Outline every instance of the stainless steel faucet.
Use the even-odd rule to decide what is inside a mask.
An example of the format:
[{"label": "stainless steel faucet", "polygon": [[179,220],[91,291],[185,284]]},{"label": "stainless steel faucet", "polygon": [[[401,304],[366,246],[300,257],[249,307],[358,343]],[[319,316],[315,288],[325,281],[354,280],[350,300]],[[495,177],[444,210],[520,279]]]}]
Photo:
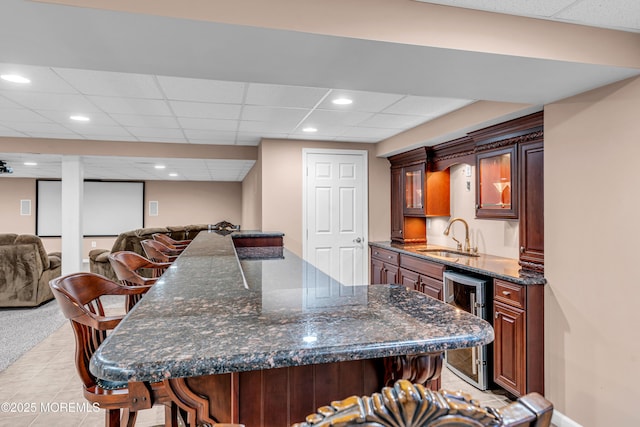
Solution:
[{"label": "stainless steel faucet", "polygon": [[[465,227],[465,237],[464,252],[471,252],[471,249],[469,237],[469,228],[468,224],[464,219],[457,217],[450,219],[448,223],[446,228],[443,233],[446,237],[449,235],[451,227],[455,221],[459,221],[463,223]],[[455,237],[451,236],[453,240],[457,242],[457,249],[460,250],[462,249],[461,244]]]}]

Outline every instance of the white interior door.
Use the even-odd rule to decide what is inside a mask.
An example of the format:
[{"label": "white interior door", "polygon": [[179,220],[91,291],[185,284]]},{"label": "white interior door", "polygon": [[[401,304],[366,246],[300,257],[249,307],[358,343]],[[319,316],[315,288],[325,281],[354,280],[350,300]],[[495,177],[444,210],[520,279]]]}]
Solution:
[{"label": "white interior door", "polygon": [[304,159],[304,175],[303,197],[304,207],[303,256],[307,261],[341,283],[360,285],[367,284],[367,240],[368,220],[367,177],[367,152],[358,150],[315,150],[307,149],[303,151]]}]

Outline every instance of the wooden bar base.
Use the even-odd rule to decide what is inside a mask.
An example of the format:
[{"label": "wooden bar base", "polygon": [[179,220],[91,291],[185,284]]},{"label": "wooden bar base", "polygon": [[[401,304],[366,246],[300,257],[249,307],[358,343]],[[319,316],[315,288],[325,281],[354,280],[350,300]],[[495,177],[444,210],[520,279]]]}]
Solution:
[{"label": "wooden bar base", "polygon": [[285,427],[304,420],[306,416],[322,406],[347,397],[369,395],[380,390],[386,384],[391,384],[400,378],[423,384],[434,390],[439,389],[443,354],[439,352],[426,354],[301,366],[226,374],[164,380],[171,398],[186,415],[188,426],[213,425],[217,423],[237,423],[253,427]]}]

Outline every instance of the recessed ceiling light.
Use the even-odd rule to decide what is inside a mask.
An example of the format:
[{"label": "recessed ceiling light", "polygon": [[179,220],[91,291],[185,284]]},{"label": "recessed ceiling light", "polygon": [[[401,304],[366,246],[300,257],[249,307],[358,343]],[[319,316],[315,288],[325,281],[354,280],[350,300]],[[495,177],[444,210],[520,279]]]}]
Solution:
[{"label": "recessed ceiling light", "polygon": [[170,173],[169,176],[173,177],[177,177],[179,175],[176,173]]},{"label": "recessed ceiling light", "polygon": [[35,162],[24,162],[23,164],[26,166],[37,166],[37,163]]},{"label": "recessed ceiling light", "polygon": [[74,115],[70,116],[70,119],[76,121],[90,121],[90,118],[86,116],[78,115]]},{"label": "recessed ceiling light", "polygon": [[155,165],[155,169],[164,169],[167,167],[164,165]]},{"label": "recessed ceiling light", "polygon": [[333,104],[338,105],[349,105],[353,103],[353,101],[352,100],[347,98],[341,97],[342,98],[337,98],[333,100],[332,101]]},{"label": "recessed ceiling light", "polygon": [[19,75],[11,74],[2,74],[4,75],[0,75],[0,78],[6,81],[8,81],[14,83],[26,84],[31,82],[31,80],[25,77]]},{"label": "recessed ceiling light", "polygon": [[310,133],[317,132],[318,129],[314,127],[306,127],[301,130],[304,132]]}]

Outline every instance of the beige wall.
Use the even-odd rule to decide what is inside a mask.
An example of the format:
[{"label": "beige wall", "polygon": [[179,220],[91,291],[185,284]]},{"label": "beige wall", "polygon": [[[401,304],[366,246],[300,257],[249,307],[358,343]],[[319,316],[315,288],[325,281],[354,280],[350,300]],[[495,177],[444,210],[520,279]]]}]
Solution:
[{"label": "beige wall", "polygon": [[[0,206],[0,233],[35,234],[36,215],[35,214],[36,202],[35,198],[36,194],[36,184],[34,179],[20,178],[0,177],[0,195],[1,199]],[[20,200],[31,200],[32,206],[31,215],[27,216],[20,215]]]},{"label": "beige wall", "polygon": [[[238,182],[172,181],[146,181],[145,186],[145,226],[150,227],[162,227],[172,225],[203,224],[212,224],[225,220],[240,225],[242,218],[242,184]],[[151,200],[158,201],[159,209],[159,216],[149,216],[148,204]]]},{"label": "beige wall", "polygon": [[[238,224],[242,219],[242,184],[238,182],[196,182],[162,181],[146,181],[145,186],[145,225],[149,227],[162,227],[170,225],[178,225],[212,223],[225,220]],[[0,180],[0,194],[2,198],[0,205],[0,233],[36,234],[35,208],[36,179],[5,178]],[[111,249],[116,237],[90,237],[83,240],[82,256],[86,259],[95,241],[95,248]],[[51,252],[61,250],[61,238],[42,238],[46,251]],[[32,216],[21,216],[19,212],[21,199],[32,199]],[[159,204],[159,217],[148,217],[148,200],[157,200]]]},{"label": "beige wall", "polygon": [[[510,258],[518,258],[519,236],[518,220],[505,220],[475,219],[475,165],[471,166],[471,176],[467,177],[465,173],[465,164],[461,164],[450,167],[451,199],[451,217],[443,217],[431,218],[429,227],[427,231],[427,243],[455,247],[455,243],[450,236],[454,236],[464,244],[464,226],[458,223],[454,224],[449,236],[444,236],[443,232],[447,225],[449,218],[460,217],[466,220],[469,225],[471,246],[478,247],[479,252]],[[467,192],[467,180],[470,184],[470,190]]]},{"label": "beige wall", "polygon": [[262,166],[262,229],[266,231],[280,230],[285,233],[285,246],[298,255],[302,256],[302,184],[303,178],[302,165],[303,161],[302,148],[368,150],[369,184],[369,241],[388,240],[390,235],[390,188],[389,163],[386,159],[375,157],[375,144],[364,144],[285,140],[263,140],[261,144]]},{"label": "beige wall", "polygon": [[253,167],[245,177],[242,183],[242,227],[246,230],[262,230],[262,182],[261,178],[262,174],[262,166],[261,155],[259,151],[257,160]]},{"label": "beige wall", "polygon": [[640,413],[637,409],[640,357],[640,312],[638,301],[640,280],[637,275],[640,198],[640,181],[637,162],[640,157],[640,78],[635,78],[545,106],[545,269],[548,282],[545,295],[545,333],[546,394],[559,410],[585,426],[640,425]]}]

